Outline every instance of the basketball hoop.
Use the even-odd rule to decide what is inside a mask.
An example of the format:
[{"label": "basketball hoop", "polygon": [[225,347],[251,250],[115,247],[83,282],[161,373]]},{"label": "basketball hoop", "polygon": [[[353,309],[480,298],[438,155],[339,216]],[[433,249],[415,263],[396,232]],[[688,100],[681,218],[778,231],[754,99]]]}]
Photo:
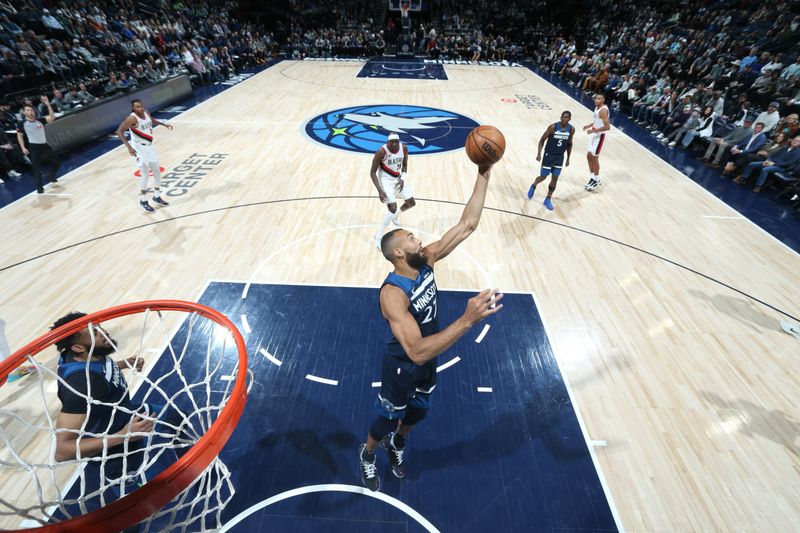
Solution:
[{"label": "basketball hoop", "polygon": [[[0,362],[0,393],[5,394],[23,384],[45,404],[37,407],[26,401],[20,415],[4,401],[0,410],[0,469],[8,492],[8,479],[21,478],[15,487],[32,486],[28,495],[14,495],[10,502],[7,493],[0,494],[0,530],[11,520],[23,521],[22,531],[66,532],[118,532],[142,521],[143,531],[161,531],[168,520],[168,531],[184,531],[188,528],[217,529],[223,508],[234,494],[229,471],[218,456],[243,413],[247,392],[248,370],[245,342],[234,324],[220,312],[200,304],[175,300],[152,300],[122,305],[86,315],[45,334]],[[116,347],[102,324],[120,319],[108,328],[129,331],[131,323],[139,337],[137,357],[143,352],[163,352],[145,375],[133,369],[129,389],[134,403],[141,394],[142,407],[151,398],[166,398],[167,406],[179,414],[174,423],[157,419],[158,414],[126,409],[118,402],[109,405],[87,396],[87,421],[94,405],[155,422],[151,435],[131,434],[127,424],[114,435],[124,438],[124,454],[110,453],[105,439],[102,453],[82,458],[79,447],[74,460],[56,462],[54,458],[56,427],[47,396],[53,396],[53,381],[74,390],[51,368],[33,357],[60,340],[87,328],[92,338],[91,355],[95,347],[95,337],[104,336],[116,351]],[[129,442],[145,442],[135,451],[144,457],[138,471],[123,469],[121,478],[99,477],[99,492],[84,494],[86,471],[107,473],[106,464],[111,461],[129,465]],[[42,461],[43,446],[16,445],[16,432],[38,433],[47,451],[47,461]],[[7,384],[8,374],[24,363],[37,367],[25,380]],[[176,351],[165,315],[174,312],[190,314],[172,322],[180,343]],[[80,483],[57,481],[56,470],[73,468]],[[162,426],[179,431],[166,444],[156,441]],[[147,480],[148,469],[166,458],[168,466]],[[160,348],[146,349],[155,333],[161,332]],[[86,421],[77,432],[78,439],[102,436],[85,431]],[[87,510],[89,501],[102,502],[97,510]],[[118,497],[107,500],[107,491],[119,489]],[[174,449],[186,452],[173,462]],[[146,481],[139,487],[128,488],[136,480]],[[206,359],[191,356],[204,350]],[[191,341],[200,336],[199,350]],[[71,492],[79,490],[79,496],[70,499]],[[158,367],[158,376],[150,377]]]}]

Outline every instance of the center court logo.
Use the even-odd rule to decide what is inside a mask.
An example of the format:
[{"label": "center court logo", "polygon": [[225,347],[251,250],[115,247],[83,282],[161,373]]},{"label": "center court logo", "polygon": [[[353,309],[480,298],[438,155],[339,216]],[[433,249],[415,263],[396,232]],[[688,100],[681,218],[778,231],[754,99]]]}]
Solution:
[{"label": "center court logo", "polygon": [[476,121],[454,112],[428,107],[404,105],[368,105],[339,109],[314,117],[307,122],[304,128],[306,135],[313,140],[326,146],[352,152],[372,154],[386,142],[387,135],[393,132],[399,134],[400,140],[408,146],[409,154],[432,154],[462,149],[470,131],[479,125]]}]

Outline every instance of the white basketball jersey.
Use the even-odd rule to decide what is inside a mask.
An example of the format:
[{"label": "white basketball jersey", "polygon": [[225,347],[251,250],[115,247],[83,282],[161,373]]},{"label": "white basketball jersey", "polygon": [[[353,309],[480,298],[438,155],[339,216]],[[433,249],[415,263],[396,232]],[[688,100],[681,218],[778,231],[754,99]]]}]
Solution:
[{"label": "white basketball jersey", "polygon": [[397,153],[392,153],[389,149],[388,145],[383,145],[383,158],[381,164],[381,170],[394,177],[400,177],[402,170],[402,165],[404,157],[404,147],[402,143],[399,143],[399,147]]},{"label": "white basketball jersey", "polygon": [[[600,115],[600,111],[604,109],[608,112],[608,106],[604,105],[594,110],[594,119],[593,124],[594,128],[600,128],[604,127],[604,123]],[[610,112],[608,116],[610,120]]]},{"label": "white basketball jersey", "polygon": [[137,121],[137,126],[129,129],[129,136],[134,145],[134,149],[138,146],[149,146],[153,143],[152,126],[152,121],[150,115],[145,112],[145,118],[143,119],[138,116],[134,113],[130,113]]}]

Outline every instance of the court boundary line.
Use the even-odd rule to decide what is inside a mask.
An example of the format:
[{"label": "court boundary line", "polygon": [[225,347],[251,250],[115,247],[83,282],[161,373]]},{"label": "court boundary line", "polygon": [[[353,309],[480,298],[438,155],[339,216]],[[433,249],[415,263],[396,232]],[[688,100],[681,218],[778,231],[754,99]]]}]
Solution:
[{"label": "court boundary line", "polygon": [[[0,274],[6,271],[30,262],[73,248],[140,229],[187,218],[236,209],[262,206],[300,201],[325,200],[348,200],[357,199],[375,201],[374,195],[344,195],[340,196],[328,196],[308,197],[268,200],[215,208],[188,213],[124,228],[105,234],[80,241],[27,258],[5,266],[0,267]],[[484,211],[489,211],[517,216],[549,224],[595,237],[647,255],[660,260],[712,282],[760,304],[782,315],[800,323],[800,319],[788,312],[700,271],[634,245],[585,229],[554,220],[523,213],[495,207],[484,207]],[[418,201],[455,205],[464,207],[465,203],[455,201],[417,197]]]},{"label": "court boundary line", "polygon": [[616,526],[619,531],[624,533],[624,528],[606,478],[596,455],[594,447],[591,443],[596,439],[591,439],[580,409],[576,402],[574,393],[566,373],[562,368],[560,358],[551,341],[552,337],[543,313],[533,292],[527,292],[531,297],[535,308],[545,332],[547,343],[556,362],[576,417],[588,451],[607,501]]}]

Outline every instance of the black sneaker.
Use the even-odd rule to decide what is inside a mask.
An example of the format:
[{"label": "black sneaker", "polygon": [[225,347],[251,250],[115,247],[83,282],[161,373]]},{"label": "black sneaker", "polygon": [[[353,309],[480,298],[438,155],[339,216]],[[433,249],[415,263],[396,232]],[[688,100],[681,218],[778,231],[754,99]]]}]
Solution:
[{"label": "black sneaker", "polygon": [[151,206],[149,204],[146,200],[140,200],[139,204],[146,212],[151,213],[155,211],[155,209]]},{"label": "black sneaker", "polygon": [[369,489],[374,492],[379,490],[380,484],[380,479],[377,472],[376,459],[374,453],[371,462],[365,459],[366,444],[364,442],[359,449],[359,458],[362,483]]},{"label": "black sneaker", "polygon": [[403,478],[405,475],[404,448],[400,449],[397,448],[393,445],[391,440],[394,433],[390,433],[383,438],[380,445],[387,453],[390,461],[392,471],[395,477],[399,478]]},{"label": "black sneaker", "polygon": [[152,200],[155,203],[162,206],[166,206],[170,205],[169,203],[164,200],[160,197],[153,197]]}]

